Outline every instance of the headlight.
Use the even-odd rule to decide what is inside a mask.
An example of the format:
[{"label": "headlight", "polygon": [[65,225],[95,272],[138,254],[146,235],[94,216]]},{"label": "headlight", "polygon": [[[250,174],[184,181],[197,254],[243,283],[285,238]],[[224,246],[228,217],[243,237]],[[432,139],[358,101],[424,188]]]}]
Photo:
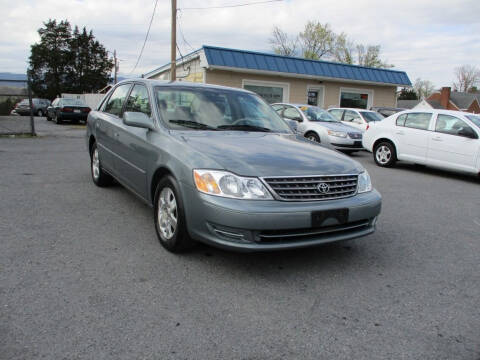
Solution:
[{"label": "headlight", "polygon": [[225,171],[207,170],[198,169],[193,171],[195,185],[199,191],[207,194],[230,198],[243,199],[269,200],[273,199],[271,195],[258,178],[248,177],[241,177]]},{"label": "headlight", "polygon": [[333,136],[337,137],[346,138],[347,136],[348,135],[344,132],[338,131],[328,130],[328,134],[329,136]]},{"label": "headlight", "polygon": [[367,171],[365,169],[365,171],[358,175],[358,193],[362,193],[371,191],[372,189],[372,185],[370,177]]}]

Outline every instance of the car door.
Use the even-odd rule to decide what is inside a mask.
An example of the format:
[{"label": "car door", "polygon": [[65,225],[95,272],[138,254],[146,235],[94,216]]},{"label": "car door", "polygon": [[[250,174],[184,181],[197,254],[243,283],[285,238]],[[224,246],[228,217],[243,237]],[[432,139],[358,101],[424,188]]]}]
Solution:
[{"label": "car door", "polygon": [[286,105],[283,111],[283,118],[288,121],[294,121],[298,123],[297,128],[297,132],[300,134],[304,134],[306,130],[305,122],[303,121],[303,117],[299,110],[293,106],[287,105]]},{"label": "car door", "polygon": [[115,138],[118,131],[118,126],[123,122],[119,116],[122,114],[123,107],[128,94],[131,87],[131,83],[127,83],[119,85],[115,88],[107,100],[102,106],[100,110],[97,114],[97,118],[95,122],[95,128],[98,151],[101,164],[106,170],[111,172],[116,176],[118,176],[115,165],[115,159],[118,155],[115,148],[116,144]]},{"label": "car door", "polygon": [[[430,134],[429,140],[427,160],[429,164],[449,168],[473,172],[477,172],[476,167],[476,162],[480,147],[480,142],[478,138],[478,133],[468,124],[463,120],[455,116],[443,114],[437,114],[435,124],[435,130]],[[466,133],[474,134],[474,138],[466,136]]]},{"label": "car door", "polygon": [[349,125],[358,129],[364,131],[366,130],[366,126],[365,122],[358,112],[351,110],[345,110],[343,117],[342,123]]},{"label": "car door", "polygon": [[[126,125],[122,120],[118,125],[116,130],[117,132],[115,139],[115,151],[118,155],[115,159],[115,164],[118,176],[121,181],[140,196],[147,200],[147,162],[155,151],[151,145],[150,138],[152,135],[152,130],[148,129]],[[151,102],[147,88],[144,84],[135,83],[128,97],[123,112],[140,112],[145,114],[152,119],[152,126],[154,122],[152,115]]]},{"label": "car door", "polygon": [[423,164],[426,162],[427,151],[428,147],[428,138],[431,132],[430,129],[432,118],[432,113],[428,112],[413,112],[403,114],[397,117],[396,120],[393,131],[393,135],[396,141],[398,158],[402,160],[408,160]]}]

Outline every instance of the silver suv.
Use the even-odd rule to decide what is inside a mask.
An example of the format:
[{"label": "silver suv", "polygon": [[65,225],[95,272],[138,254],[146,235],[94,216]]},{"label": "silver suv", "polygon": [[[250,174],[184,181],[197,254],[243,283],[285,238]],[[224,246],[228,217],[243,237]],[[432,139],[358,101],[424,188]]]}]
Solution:
[{"label": "silver suv", "polygon": [[326,111],[318,107],[314,106],[301,104],[276,103],[271,105],[277,113],[286,120],[294,121],[298,122],[297,133],[303,135],[308,139],[314,142],[320,143],[325,146],[347,153],[351,153],[363,149],[362,142],[362,131],[339,121]]},{"label": "silver suv", "polygon": [[372,187],[369,175],[359,163],[339,153],[313,143],[294,133],[266,102],[257,95],[248,91],[218,86],[180,82],[169,83],[143,79],[135,79],[118,83],[105,97],[98,109],[89,113],[86,134],[86,143],[91,159],[91,171],[93,182],[99,186],[107,186],[114,178],[154,209],[154,223],[160,243],[169,251],[176,252],[187,249],[198,241],[229,249],[244,251],[276,250],[303,247],[364,236],[374,232],[376,220],[381,208],[381,196]]}]

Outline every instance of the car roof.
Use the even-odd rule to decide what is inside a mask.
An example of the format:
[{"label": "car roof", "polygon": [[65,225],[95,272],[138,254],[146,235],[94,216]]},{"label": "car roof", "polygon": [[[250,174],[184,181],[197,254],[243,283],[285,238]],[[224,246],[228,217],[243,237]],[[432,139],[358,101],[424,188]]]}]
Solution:
[{"label": "car roof", "polygon": [[206,89],[211,89],[226,90],[242,92],[246,93],[255,94],[254,92],[244,89],[217,85],[194,82],[177,80],[177,81],[162,80],[141,78],[132,78],[128,79],[125,79],[117,83],[116,85],[127,83],[136,82],[141,82],[153,87],[154,86],[168,87],[173,86],[178,87]]},{"label": "car roof", "polygon": [[440,114],[456,116],[460,115],[464,116],[469,115],[475,115],[480,116],[479,114],[475,114],[468,112],[457,111],[453,110],[437,109],[408,109],[395,114],[393,115],[408,113],[413,113],[424,112],[436,114]]},{"label": "car roof", "polygon": [[332,109],[339,110],[351,110],[355,111],[370,112],[376,112],[376,111],[364,109],[362,108],[357,108],[341,107],[333,107],[328,109],[329,110],[334,110]]},{"label": "car roof", "polygon": [[273,103],[269,105],[286,105],[293,106],[298,108],[303,107],[313,107],[318,108],[324,110],[320,107],[315,105],[312,105],[306,104],[296,103],[278,102],[277,103]]}]

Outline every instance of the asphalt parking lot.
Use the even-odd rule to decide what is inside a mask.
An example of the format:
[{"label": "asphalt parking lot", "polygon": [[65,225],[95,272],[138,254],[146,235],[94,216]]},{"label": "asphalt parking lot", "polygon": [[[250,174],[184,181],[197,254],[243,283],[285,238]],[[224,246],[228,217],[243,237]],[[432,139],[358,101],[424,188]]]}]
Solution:
[{"label": "asphalt parking lot", "polygon": [[376,234],[349,242],[296,251],[255,254],[238,254],[201,246],[189,254],[173,255],[161,249],[155,234],[151,210],[121,186],[101,189],[91,183],[83,126],[56,125],[37,118],[38,138],[0,138],[0,359],[386,359],[480,359],[480,181],[473,177],[404,164],[392,169],[377,168],[368,152],[354,155],[369,171],[375,187],[383,194],[383,207]]}]

